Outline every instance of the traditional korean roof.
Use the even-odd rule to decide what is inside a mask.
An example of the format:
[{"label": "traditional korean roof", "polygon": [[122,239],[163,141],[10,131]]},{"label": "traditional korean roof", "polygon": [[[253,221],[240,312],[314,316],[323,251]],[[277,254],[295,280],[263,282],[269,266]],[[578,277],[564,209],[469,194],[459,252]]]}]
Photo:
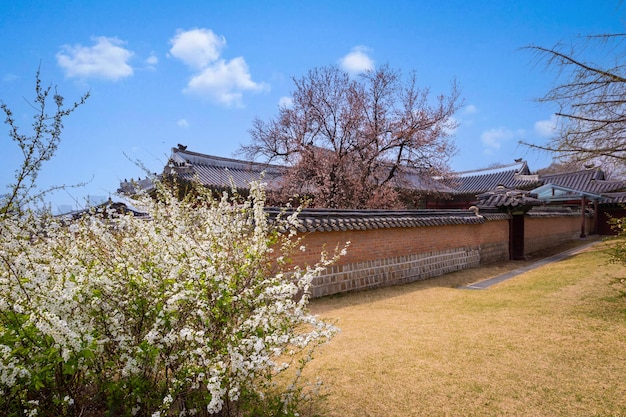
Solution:
[{"label": "traditional korean roof", "polygon": [[541,177],[543,184],[550,184],[580,191],[598,194],[621,191],[626,190],[626,182],[622,180],[606,180],[604,172],[598,168],[594,168],[573,172],[557,174],[543,175]]},{"label": "traditional korean roof", "polygon": [[[131,178],[130,180],[125,179],[124,181],[120,183],[120,187],[118,188],[117,192],[124,195],[134,195],[139,194],[143,192],[151,192],[155,187],[154,182],[154,178],[139,178],[135,180]],[[157,177],[156,173],[154,177]]]},{"label": "traditional korean roof", "polygon": [[[451,195],[461,195],[480,196],[501,187],[509,191],[481,197],[483,201],[480,205],[504,207],[512,207],[516,204],[523,204],[530,196],[521,194],[511,195],[512,191],[519,193],[525,190],[534,190],[549,184],[560,189],[564,197],[567,192],[575,199],[578,192],[604,203],[615,201],[626,202],[626,197],[612,194],[626,190],[626,181],[618,180],[606,180],[603,171],[596,168],[567,173],[543,175],[532,175],[525,160],[519,159],[512,164],[485,169],[461,172],[445,179],[429,176],[418,170],[408,170],[400,186],[426,193],[439,193]],[[187,150],[187,146],[179,145],[173,150],[162,176],[174,176],[182,180],[188,181],[196,179],[206,186],[219,189],[227,189],[234,185],[237,189],[245,189],[249,187],[250,182],[262,179],[270,189],[276,186],[285,168],[284,166],[252,162],[203,154]],[[125,194],[133,194],[138,190],[149,191],[153,186],[152,179],[141,179],[121,182],[119,191]],[[544,198],[547,188],[543,187],[541,191]]]},{"label": "traditional korean roof", "polygon": [[[231,178],[238,188],[247,187],[251,181],[258,180],[264,174],[264,180],[270,183],[277,181],[285,167],[276,165],[258,163],[203,154],[186,150],[185,146],[179,145],[178,148],[172,148],[172,154],[164,171],[165,175],[175,175],[184,180],[189,180],[196,178],[205,185],[215,187],[228,188]],[[512,164],[499,167],[451,174],[451,179],[434,178],[415,170],[409,170],[405,173],[404,184],[408,184],[412,188],[420,191],[455,194],[477,194],[491,190],[500,185],[510,188],[525,189],[532,188],[540,184],[537,176],[531,174],[525,161],[520,160]]]},{"label": "traditional korean roof", "polygon": [[146,218],[149,216],[144,212],[137,208],[131,203],[127,201],[114,201],[110,199],[98,205],[59,214],[56,217],[62,220],[66,220],[77,219],[85,215],[91,215],[96,213],[109,215],[113,213],[124,214],[130,214],[135,217]]},{"label": "traditional korean roof", "polygon": [[[340,210],[318,209],[305,209],[300,212],[297,218],[299,222],[298,232],[362,230],[390,228],[421,227],[464,224],[476,224],[486,222],[485,217],[472,210],[407,210],[403,211],[391,210]],[[272,216],[276,216],[283,211],[277,208],[268,208],[267,212]]]},{"label": "traditional korean roof", "polygon": [[[405,171],[402,184],[411,189],[427,193],[436,193],[451,194],[457,192],[450,184],[454,182],[450,179],[443,180],[421,172],[415,169],[411,169],[406,171]],[[451,177],[455,176],[451,173]]]},{"label": "traditional korean roof", "polygon": [[626,192],[616,192],[614,193],[604,193],[603,196],[605,199],[600,201],[603,203],[616,204],[626,204]]},{"label": "traditional korean roof", "polygon": [[228,188],[232,185],[238,188],[248,188],[251,182],[262,180],[270,186],[281,174],[282,166],[258,163],[253,162],[207,155],[186,150],[186,148],[180,144],[178,148],[172,148],[172,154],[164,171],[164,175],[171,175],[186,181],[199,180],[203,185],[216,188]]},{"label": "traditional korean roof", "polygon": [[525,190],[509,189],[499,185],[495,190],[490,191],[477,195],[478,202],[477,206],[481,209],[490,208],[507,209],[505,210],[518,209],[528,210],[533,206],[537,206],[542,204],[542,201],[538,199],[538,194]]},{"label": "traditional korean roof", "polygon": [[478,194],[493,190],[498,186],[502,186],[511,189],[529,189],[533,188],[541,183],[539,177],[531,174],[526,162],[522,160],[516,160],[515,164],[506,165],[498,167],[486,169],[462,172],[457,174],[454,183],[450,184],[457,194]]}]

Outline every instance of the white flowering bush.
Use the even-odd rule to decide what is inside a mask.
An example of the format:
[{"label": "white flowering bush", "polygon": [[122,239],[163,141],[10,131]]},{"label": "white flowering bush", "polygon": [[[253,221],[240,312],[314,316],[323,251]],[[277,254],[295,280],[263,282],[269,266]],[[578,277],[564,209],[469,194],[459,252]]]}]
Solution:
[{"label": "white flowering bush", "polygon": [[337,329],[307,311],[311,280],[336,258],[323,255],[318,265],[308,268],[289,267],[289,252],[300,245],[294,234],[298,214],[269,219],[264,210],[265,195],[259,184],[253,184],[248,199],[226,194],[217,199],[201,187],[181,201],[161,186],[157,198],[142,197],[137,206],[148,215],[140,217],[105,209],[70,220],[24,213],[4,216],[0,224],[0,415],[90,416],[251,415],[297,415],[299,403],[308,393],[299,376],[315,347],[329,340]]}]

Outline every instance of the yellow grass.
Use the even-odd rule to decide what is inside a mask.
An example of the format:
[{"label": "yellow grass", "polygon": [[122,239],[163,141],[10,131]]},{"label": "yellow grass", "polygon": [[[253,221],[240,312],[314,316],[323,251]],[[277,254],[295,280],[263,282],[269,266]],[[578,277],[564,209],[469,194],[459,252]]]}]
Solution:
[{"label": "yellow grass", "polygon": [[453,274],[419,283],[315,300],[310,305],[314,313],[336,322],[343,331],[327,345],[321,348],[305,372],[322,377],[329,394],[321,413],[325,416],[541,416],[626,416],[626,300],[615,296],[616,292],[610,284],[613,277],[626,277],[626,267],[607,264],[607,259],[597,246],[591,250],[526,273],[485,290],[463,290],[455,287],[489,277],[520,264],[510,262]]}]

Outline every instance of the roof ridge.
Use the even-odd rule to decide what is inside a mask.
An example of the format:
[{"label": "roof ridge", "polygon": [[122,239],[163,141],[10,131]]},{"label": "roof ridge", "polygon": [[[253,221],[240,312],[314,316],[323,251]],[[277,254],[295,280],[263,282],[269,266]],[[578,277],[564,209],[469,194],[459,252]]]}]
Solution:
[{"label": "roof ridge", "polygon": [[[340,209],[314,209],[304,209],[298,213],[297,222],[297,229],[301,232],[315,232],[347,230],[365,230],[387,228],[422,227],[461,224],[470,224],[485,223],[485,218],[472,210],[457,209],[441,210],[431,209],[419,210],[376,210],[364,209],[360,210]],[[271,217],[276,216],[284,210],[276,207],[266,207],[265,210]]]},{"label": "roof ridge", "polygon": [[515,170],[515,168],[520,168],[515,171],[520,171],[523,167],[527,165],[526,161],[522,161],[504,165],[494,167],[477,169],[453,173],[459,176],[464,175],[487,175],[509,171]]},{"label": "roof ridge", "polygon": [[543,174],[539,174],[541,178],[545,177],[558,176],[571,175],[573,174],[592,173],[600,171],[603,172],[603,170],[599,167],[593,167],[595,168],[586,169],[582,169],[574,171],[563,172],[561,173]]},{"label": "roof ridge", "polygon": [[244,165],[249,166],[284,168],[284,166],[280,165],[260,162],[219,156],[206,154],[201,153],[184,149],[176,148],[172,148],[173,153],[181,154],[185,154],[191,156],[202,158],[214,161],[219,162],[231,163]]}]

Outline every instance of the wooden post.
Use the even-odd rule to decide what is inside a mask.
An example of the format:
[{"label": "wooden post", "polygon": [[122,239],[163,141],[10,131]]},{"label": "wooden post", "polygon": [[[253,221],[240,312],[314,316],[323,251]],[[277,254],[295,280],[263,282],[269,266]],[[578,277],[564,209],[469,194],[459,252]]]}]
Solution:
[{"label": "wooden post", "polygon": [[586,208],[586,199],[584,195],[583,195],[581,199],[581,232],[580,237],[582,238],[586,237],[585,228],[586,214],[585,216]]},{"label": "wooden post", "polygon": [[598,199],[594,199],[594,210],[593,225],[593,229],[592,234],[598,234],[599,232],[599,206]]}]

